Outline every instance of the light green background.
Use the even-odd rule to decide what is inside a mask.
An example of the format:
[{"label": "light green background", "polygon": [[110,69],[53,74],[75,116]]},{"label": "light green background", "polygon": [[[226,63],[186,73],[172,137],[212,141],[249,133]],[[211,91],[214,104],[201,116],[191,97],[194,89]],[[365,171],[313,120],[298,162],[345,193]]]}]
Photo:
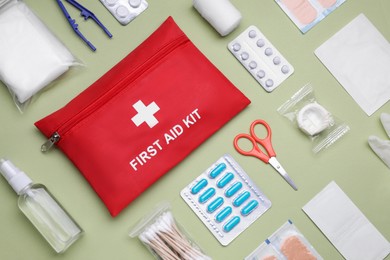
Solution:
[{"label": "light green background", "polygon": [[[120,25],[98,0],[79,0],[97,15],[114,36],[110,40],[92,21],[84,22],[73,7],[65,3],[72,15],[79,23],[81,32],[98,48],[94,54],[71,30],[55,1],[51,0],[25,0],[29,5],[48,26],[86,66],[59,78],[55,86],[40,94],[23,115],[18,112],[6,87],[0,87],[0,156],[6,156],[27,173],[37,182],[44,183],[84,229],[86,234],[63,255],[56,255],[50,247],[17,208],[17,197],[4,179],[0,181],[0,259],[84,259],[154,259],[139,241],[128,237],[128,230],[157,204],[164,200],[169,202],[177,222],[206,253],[215,259],[242,259],[290,218],[325,259],[342,259],[341,255],[303,212],[301,208],[333,179],[338,184],[385,237],[390,241],[390,171],[370,149],[367,143],[368,136],[373,134],[383,138],[388,138],[379,121],[380,112],[390,112],[390,102],[369,118],[313,54],[315,49],[359,14],[364,13],[389,41],[390,39],[390,0],[348,0],[338,9],[306,34],[302,34],[273,0],[231,0],[243,15],[240,26],[228,36],[221,38],[194,9],[190,0],[149,0],[149,9],[125,27]],[[42,134],[33,126],[34,122],[60,108],[85,89],[130,52],[154,31],[170,15],[199,49],[252,101],[251,105],[219,131],[130,205],[115,219],[111,218],[103,204],[78,171],[58,149],[46,154],[40,153],[40,146],[45,140]],[[181,198],[179,192],[204,170],[225,153],[231,154],[242,166],[273,203],[272,208],[261,217],[228,246],[223,248]],[[292,126],[290,122],[278,114],[276,109],[307,82],[312,83],[318,101],[336,116],[344,121],[351,127],[351,131],[329,149],[318,155],[312,155],[310,140]],[[272,93],[266,93],[226,49],[227,44],[250,25],[256,25],[290,62],[295,68],[295,73]],[[259,118],[265,119],[273,129],[273,142],[279,160],[299,187],[299,191],[293,191],[271,167],[252,157],[241,156],[233,149],[232,140],[237,133],[247,131],[251,122]]]}]

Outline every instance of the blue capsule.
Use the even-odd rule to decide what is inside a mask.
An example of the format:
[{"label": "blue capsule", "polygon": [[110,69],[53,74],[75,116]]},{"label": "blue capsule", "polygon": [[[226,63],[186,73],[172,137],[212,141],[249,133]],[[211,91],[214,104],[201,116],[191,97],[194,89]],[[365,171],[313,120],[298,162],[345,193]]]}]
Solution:
[{"label": "blue capsule", "polygon": [[241,220],[239,216],[235,216],[226,223],[223,228],[225,232],[229,232],[240,223],[240,219]]},{"label": "blue capsule", "polygon": [[241,213],[243,216],[247,216],[248,215],[258,206],[259,202],[257,200],[253,200],[249,202],[241,211]]},{"label": "blue capsule", "polygon": [[217,198],[209,204],[207,210],[209,213],[213,213],[216,210],[224,203],[224,199],[221,197],[219,197]]},{"label": "blue capsule", "polygon": [[217,187],[222,188],[226,186],[234,177],[234,174],[230,172],[228,173],[221,178],[217,183]]},{"label": "blue capsule", "polygon": [[217,168],[215,168],[211,171],[209,175],[211,176],[209,177],[213,179],[215,178],[223,171],[226,169],[226,164],[224,163],[220,163],[220,164],[215,167]]},{"label": "blue capsule", "polygon": [[207,186],[208,182],[206,179],[202,179],[191,189],[191,193],[195,195],[200,192],[203,188]]},{"label": "blue capsule", "polygon": [[241,182],[237,182],[231,186],[225,193],[226,197],[230,198],[231,197],[243,187],[241,186],[243,186]]},{"label": "blue capsule", "polygon": [[214,188],[209,188],[209,189],[205,191],[201,196],[200,194],[199,201],[199,202],[203,204],[204,203],[208,200],[215,195],[216,191]]},{"label": "blue capsule", "polygon": [[233,201],[233,205],[237,207],[240,207],[250,196],[251,195],[249,191],[246,191],[242,193]]},{"label": "blue capsule", "polygon": [[227,216],[228,217],[232,212],[232,208],[229,206],[226,207],[219,212],[216,217],[216,221],[220,223],[221,222],[225,220]]}]

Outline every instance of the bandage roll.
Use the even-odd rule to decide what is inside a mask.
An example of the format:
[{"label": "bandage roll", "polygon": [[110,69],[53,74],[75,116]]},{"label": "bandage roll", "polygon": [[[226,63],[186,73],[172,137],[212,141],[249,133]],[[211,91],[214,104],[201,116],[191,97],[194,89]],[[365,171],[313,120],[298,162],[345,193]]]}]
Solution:
[{"label": "bandage roll", "polygon": [[193,0],[193,5],[195,9],[199,12],[204,19],[208,21],[221,36],[226,36],[231,32],[238,26],[240,22],[242,17],[240,12],[227,0]]}]

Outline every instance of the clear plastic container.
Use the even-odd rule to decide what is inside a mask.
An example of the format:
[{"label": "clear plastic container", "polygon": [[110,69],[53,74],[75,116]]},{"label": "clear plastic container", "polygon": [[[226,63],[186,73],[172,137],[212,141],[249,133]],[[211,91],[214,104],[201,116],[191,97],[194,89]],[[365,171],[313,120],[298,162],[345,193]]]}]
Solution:
[{"label": "clear plastic container", "polygon": [[19,196],[18,203],[19,208],[26,216],[57,253],[62,253],[82,235],[83,231],[80,227],[52,195],[43,184],[33,184],[32,180],[23,172],[17,168],[8,160],[0,159],[0,170],[2,174]]}]

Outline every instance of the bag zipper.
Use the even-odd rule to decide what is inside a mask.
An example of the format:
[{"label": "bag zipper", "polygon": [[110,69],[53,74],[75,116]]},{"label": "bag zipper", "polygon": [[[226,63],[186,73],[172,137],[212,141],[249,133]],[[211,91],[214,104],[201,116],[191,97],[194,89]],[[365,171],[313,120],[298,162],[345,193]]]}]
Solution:
[{"label": "bag zipper", "polygon": [[65,134],[75,126],[81,122],[90,115],[98,108],[117,95],[131,83],[139,77],[146,71],[150,68],[150,66],[161,60],[181,45],[189,41],[186,35],[183,34],[171,41],[164,45],[161,49],[139,66],[131,73],[125,77],[115,85],[108,91],[104,93],[91,103],[83,109],[68,120],[61,124],[57,129],[41,147],[41,152],[46,152],[50,150],[54,145],[60,141],[61,137]]}]

